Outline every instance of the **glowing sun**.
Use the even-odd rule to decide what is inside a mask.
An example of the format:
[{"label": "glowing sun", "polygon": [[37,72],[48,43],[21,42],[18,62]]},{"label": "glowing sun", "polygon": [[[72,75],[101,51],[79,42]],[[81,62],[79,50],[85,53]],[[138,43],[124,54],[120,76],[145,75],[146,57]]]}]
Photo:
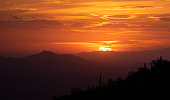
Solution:
[{"label": "glowing sun", "polygon": [[107,47],[99,47],[99,51],[112,51],[112,49]]}]

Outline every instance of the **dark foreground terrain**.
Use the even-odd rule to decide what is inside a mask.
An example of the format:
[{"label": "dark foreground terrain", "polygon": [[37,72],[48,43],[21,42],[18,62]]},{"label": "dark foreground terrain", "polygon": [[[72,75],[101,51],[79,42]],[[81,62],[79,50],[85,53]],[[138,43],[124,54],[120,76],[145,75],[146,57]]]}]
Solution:
[{"label": "dark foreground terrain", "polygon": [[169,100],[170,98],[170,61],[166,60],[163,60],[161,56],[160,59],[153,60],[147,68],[146,64],[144,64],[144,66],[140,68],[135,72],[129,72],[129,74],[125,79],[119,78],[115,79],[117,80],[110,79],[107,84],[102,84],[100,83],[101,81],[99,80],[99,85],[96,87],[89,87],[86,91],[82,91],[79,89],[75,89],[72,93],[72,95],[67,95],[59,97],[54,97],[54,100],[155,100]]},{"label": "dark foreground terrain", "polygon": [[[152,68],[148,62],[149,61],[161,55],[166,58],[170,58],[170,49],[161,49],[163,50],[158,50],[138,52],[124,52],[120,53],[116,52],[101,52],[83,53],[75,55],[65,54],[57,54],[49,51],[45,51],[29,56],[20,58],[2,57],[0,55],[0,100],[52,100],[54,96],[56,96],[54,99],[64,100],[68,98],[69,99],[96,99],[117,98],[136,99],[141,98],[146,96],[151,98],[153,94],[154,95],[162,97],[160,98],[166,97],[169,90],[169,76],[169,61],[163,60],[160,65],[160,59],[152,62]],[[137,69],[139,66],[143,66],[143,62],[146,62],[147,68],[146,66],[141,68],[136,72],[130,72],[128,76],[129,71]],[[101,84],[99,87],[99,76],[101,74]],[[114,78],[112,79],[107,82],[108,78]],[[116,79],[119,76],[124,78]],[[62,95],[67,95],[63,97],[58,97]],[[72,91],[73,95],[69,95]]]}]

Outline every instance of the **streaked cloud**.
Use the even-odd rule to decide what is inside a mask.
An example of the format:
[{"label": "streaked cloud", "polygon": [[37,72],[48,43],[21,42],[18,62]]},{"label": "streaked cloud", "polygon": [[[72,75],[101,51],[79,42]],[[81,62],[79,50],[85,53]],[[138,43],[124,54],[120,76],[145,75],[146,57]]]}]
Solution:
[{"label": "streaked cloud", "polygon": [[159,18],[160,20],[165,21],[170,21],[170,18]]},{"label": "streaked cloud", "polygon": [[[26,0],[28,1],[20,0],[0,0],[0,31],[1,40],[4,43],[11,41],[25,42],[27,41],[32,42],[53,43],[57,45],[84,45],[88,46],[90,44],[91,48],[96,48],[103,45],[107,46],[112,47],[113,50],[132,50],[133,47],[137,50],[143,48],[147,48],[164,47],[169,46],[170,36],[170,0]],[[24,34],[28,34],[25,37]],[[117,41],[119,42],[112,42]]]}]

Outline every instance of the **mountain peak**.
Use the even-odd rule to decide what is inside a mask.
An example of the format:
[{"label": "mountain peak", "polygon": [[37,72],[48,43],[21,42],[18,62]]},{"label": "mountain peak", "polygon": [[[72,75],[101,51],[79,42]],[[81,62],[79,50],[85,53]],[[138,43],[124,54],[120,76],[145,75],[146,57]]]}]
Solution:
[{"label": "mountain peak", "polygon": [[35,61],[39,60],[37,61],[51,60],[56,58],[57,54],[50,51],[42,51],[42,52],[29,56],[25,57],[25,59],[30,60],[37,60]]},{"label": "mountain peak", "polygon": [[56,53],[49,51],[43,51],[37,54],[38,55],[56,55]]}]

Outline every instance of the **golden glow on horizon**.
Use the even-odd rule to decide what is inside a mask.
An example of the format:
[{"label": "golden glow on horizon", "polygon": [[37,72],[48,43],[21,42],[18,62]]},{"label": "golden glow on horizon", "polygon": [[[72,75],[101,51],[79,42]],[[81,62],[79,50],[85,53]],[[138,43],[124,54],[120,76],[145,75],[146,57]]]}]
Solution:
[{"label": "golden glow on horizon", "polygon": [[112,51],[112,49],[108,47],[101,47],[100,46],[99,51]]}]

